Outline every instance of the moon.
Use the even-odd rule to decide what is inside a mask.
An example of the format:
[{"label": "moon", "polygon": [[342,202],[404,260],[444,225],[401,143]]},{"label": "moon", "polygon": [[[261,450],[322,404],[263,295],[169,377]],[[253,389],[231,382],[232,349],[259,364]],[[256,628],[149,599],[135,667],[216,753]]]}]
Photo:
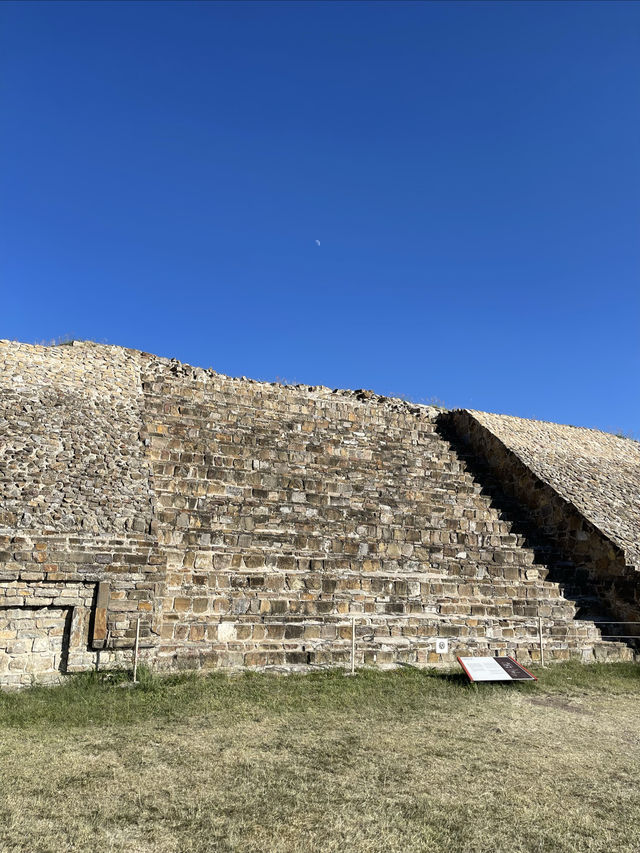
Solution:
[{"label": "moon", "polygon": [[315,242],[317,246],[320,246],[321,245],[320,240],[316,239]]}]

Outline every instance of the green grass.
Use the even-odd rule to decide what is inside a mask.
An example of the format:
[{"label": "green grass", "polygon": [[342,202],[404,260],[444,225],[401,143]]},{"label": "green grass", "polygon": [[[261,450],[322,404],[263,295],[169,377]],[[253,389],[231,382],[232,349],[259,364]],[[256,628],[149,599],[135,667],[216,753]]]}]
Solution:
[{"label": "green grass", "polygon": [[141,685],[126,688],[97,675],[80,675],[61,687],[0,695],[0,851],[122,851],[200,853],[207,851],[329,851],[516,853],[520,851],[615,851],[635,853],[640,849],[640,792],[636,781],[640,762],[640,669],[630,663],[588,666],[564,665],[538,671],[539,683],[470,685],[462,674],[406,669],[383,673],[368,670],[348,679],[339,671],[282,677],[257,674],[154,677],[143,670]]}]

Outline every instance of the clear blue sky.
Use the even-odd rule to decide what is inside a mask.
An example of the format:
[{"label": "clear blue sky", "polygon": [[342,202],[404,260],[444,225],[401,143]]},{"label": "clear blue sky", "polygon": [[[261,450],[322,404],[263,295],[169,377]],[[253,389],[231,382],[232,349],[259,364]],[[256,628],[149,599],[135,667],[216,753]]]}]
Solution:
[{"label": "clear blue sky", "polygon": [[5,2],[0,5],[2,306],[0,336],[32,342],[68,335],[142,349],[235,375],[377,390],[419,399],[437,397],[450,407],[468,407],[640,434],[640,3],[571,3],[267,2],[254,3]]}]

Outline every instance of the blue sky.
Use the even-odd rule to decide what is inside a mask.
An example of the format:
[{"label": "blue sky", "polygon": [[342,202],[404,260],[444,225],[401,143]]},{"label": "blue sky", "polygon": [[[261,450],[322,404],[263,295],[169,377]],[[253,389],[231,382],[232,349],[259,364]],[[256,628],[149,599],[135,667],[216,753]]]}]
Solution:
[{"label": "blue sky", "polygon": [[640,3],[571,3],[257,2],[0,3],[1,208],[1,336],[32,342],[68,335],[137,348],[235,375],[374,390],[461,406],[640,434]]}]

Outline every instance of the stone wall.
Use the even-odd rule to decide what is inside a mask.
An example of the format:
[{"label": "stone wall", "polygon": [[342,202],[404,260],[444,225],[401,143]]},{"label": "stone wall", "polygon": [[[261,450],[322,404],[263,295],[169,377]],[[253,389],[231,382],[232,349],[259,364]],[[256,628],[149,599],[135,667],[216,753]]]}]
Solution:
[{"label": "stone wall", "polygon": [[525,660],[539,657],[537,616],[544,616],[548,657],[593,651],[594,631],[574,621],[575,605],[561,597],[555,584],[544,582],[534,556],[510,530],[436,429],[437,410],[379,398],[369,392],[333,392],[324,388],[289,388],[234,379],[182,365],[153,360],[144,375],[150,446],[158,508],[158,537],[168,556],[160,662],[213,666],[347,662],[351,646],[351,616],[361,615],[356,624],[358,662],[438,663],[433,637],[452,637],[450,662],[455,654],[498,650],[518,653]]},{"label": "stone wall", "polygon": [[[565,558],[584,569],[601,598],[620,619],[640,620],[640,548],[640,443],[593,430],[472,411],[455,411],[442,416],[441,421],[457,434],[493,471],[505,491],[527,507],[540,528],[558,545]],[[640,633],[640,624],[629,626],[627,633]]]},{"label": "stone wall", "polygon": [[152,501],[149,472],[141,436],[143,398],[140,381],[139,354],[119,348],[75,343],[67,346],[49,347],[0,342],[0,469],[0,525],[8,529],[54,532],[84,531],[89,534],[134,532],[150,533]]},{"label": "stone wall", "polygon": [[[65,654],[40,652],[26,670],[22,666],[26,636],[11,643],[13,627],[1,627],[11,641],[0,654],[0,683],[25,684],[32,676],[40,681],[55,680],[61,672],[92,667],[101,655],[105,664],[121,662],[128,658],[138,615],[143,619],[143,637],[147,643],[158,617],[155,604],[163,584],[165,557],[158,551],[154,527],[153,485],[143,435],[143,397],[140,376],[140,354],[120,348],[77,343],[59,347],[33,346],[0,341],[0,625],[17,606],[24,607],[32,623],[23,630],[32,632],[60,609],[54,633],[65,623]],[[109,583],[108,622],[101,633],[93,630],[98,583]]]},{"label": "stone wall", "polygon": [[63,585],[41,579],[29,581],[16,580],[0,583],[0,672],[5,686],[24,686],[36,681],[48,683],[57,680],[62,672],[71,672],[84,669],[92,662],[86,659],[84,650],[90,643],[89,626],[94,598],[93,584],[68,582]]},{"label": "stone wall", "polygon": [[578,512],[624,552],[627,564],[640,567],[640,442],[596,430],[473,411],[469,411],[468,416],[490,433],[515,455],[541,481],[546,483],[562,498],[573,505]]},{"label": "stone wall", "polygon": [[[0,341],[0,684],[14,685],[58,679],[63,671],[128,663],[138,620],[144,660],[154,667],[348,665],[355,619],[357,664],[451,664],[457,654],[507,652],[526,662],[538,659],[541,623],[547,659],[629,657],[627,645],[603,641],[592,619],[579,619],[576,603],[553,578],[553,567],[495,506],[463,456],[440,428],[438,410],[372,394],[235,379],[139,352],[85,343],[49,349]],[[435,637],[451,638],[449,655],[436,655]]]}]

